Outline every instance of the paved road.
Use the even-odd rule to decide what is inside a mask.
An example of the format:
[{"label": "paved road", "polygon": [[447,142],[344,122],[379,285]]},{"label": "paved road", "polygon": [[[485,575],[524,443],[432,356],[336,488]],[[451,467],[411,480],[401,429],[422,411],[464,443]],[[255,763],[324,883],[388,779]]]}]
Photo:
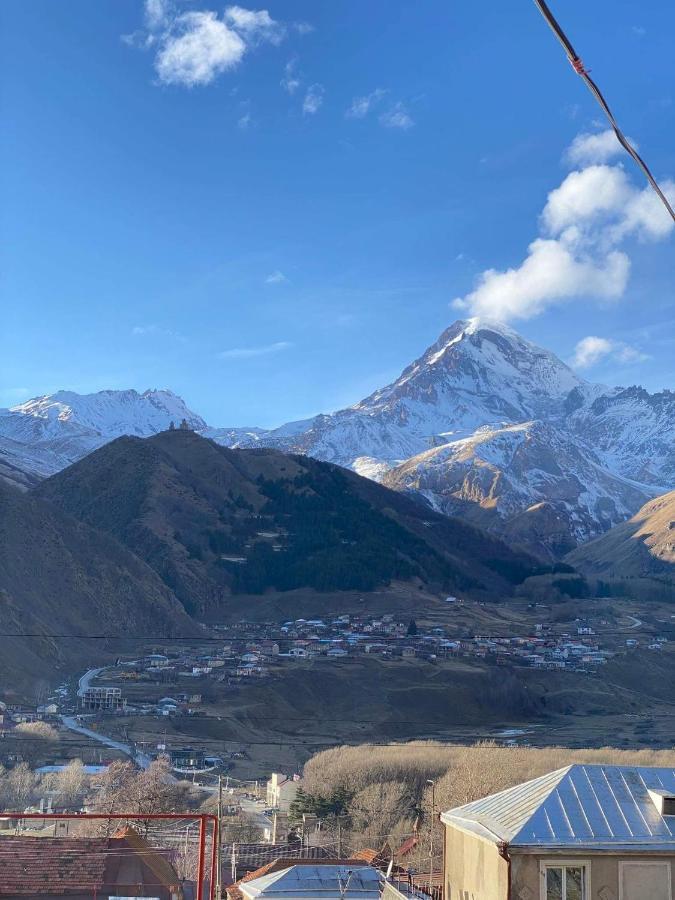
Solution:
[{"label": "paved road", "polygon": [[273,823],[271,819],[262,812],[262,807],[252,800],[243,798],[240,801],[242,810],[247,816],[256,826],[262,829],[272,829]]},{"label": "paved road", "polygon": [[631,620],[632,620],[633,624],[629,626],[632,629],[638,628],[638,627],[642,626],[643,622],[635,617],[631,615],[626,614],[626,617]]},{"label": "paved road", "polygon": [[108,667],[102,667],[98,668],[94,668],[89,670],[79,679],[78,684],[77,696],[82,697],[84,693],[91,685],[91,681],[101,673]]},{"label": "paved road", "polygon": [[117,750],[130,757],[140,768],[145,769],[149,766],[152,760],[148,755],[140,752],[134,752],[130,745],[113,739],[96,731],[89,729],[77,722],[75,718],[71,716],[61,716],[61,720],[65,727],[74,732],[85,735],[94,740],[112,749]]}]

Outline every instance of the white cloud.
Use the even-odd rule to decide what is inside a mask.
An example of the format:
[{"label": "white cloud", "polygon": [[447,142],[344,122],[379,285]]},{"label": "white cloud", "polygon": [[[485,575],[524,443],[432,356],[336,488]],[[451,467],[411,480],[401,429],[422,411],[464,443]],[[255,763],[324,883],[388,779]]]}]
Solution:
[{"label": "white cloud", "polygon": [[145,31],[137,32],[124,38],[129,44],[146,48],[156,46],[155,67],[161,83],[191,87],[208,84],[224,72],[237,66],[249,48],[264,42],[279,44],[286,35],[286,27],[272,18],[267,10],[251,10],[238,6],[228,6],[221,17],[212,10],[190,10],[177,14],[169,0],[145,0]]},{"label": "white cloud", "polygon": [[504,271],[488,270],[481,275],[476,289],[465,297],[454,301],[455,308],[471,311],[475,315],[498,319],[527,318],[540,314],[553,303],[588,294],[608,299],[618,298],[624,292],[630,268],[630,259],[623,253],[614,251],[598,259],[578,255],[561,241],[538,238],[529,245],[527,257],[519,267]]},{"label": "white cloud", "polygon": [[[667,213],[660,199],[649,185],[641,191],[632,194],[623,213],[622,220],[618,222],[614,231],[614,236],[617,241],[632,233],[636,233],[642,241],[665,239],[673,229],[673,221]],[[667,180],[661,182],[661,188],[669,200],[671,205],[675,205],[675,181]]]},{"label": "white cloud", "polygon": [[[595,163],[604,163],[625,152],[612,129],[608,129],[597,133],[581,133],[575,137],[572,143],[565,153],[563,158],[572,165],[587,165]],[[632,146],[637,147],[634,141],[630,140]]]},{"label": "white cloud", "polygon": [[296,71],[297,63],[297,59],[291,59],[286,64],[284,68],[284,75],[280,83],[283,88],[291,95],[293,95],[301,85],[301,81]]},{"label": "white cloud", "polygon": [[284,351],[293,347],[292,343],[285,341],[281,341],[268,345],[255,347],[241,348],[234,348],[222,351],[217,355],[221,359],[248,359],[273,354]]},{"label": "white cloud", "polygon": [[280,23],[272,19],[268,11],[264,10],[255,11],[246,9],[239,6],[230,6],[225,10],[224,19],[234,29],[241,34],[256,40],[267,41],[275,45],[281,44],[286,32],[285,27]]},{"label": "white cloud", "polygon": [[403,130],[409,130],[415,123],[401,102],[398,102],[379,117],[380,124],[389,128],[395,128]]},{"label": "white cloud", "polygon": [[325,91],[322,85],[317,83],[312,85],[308,88],[304,98],[302,107],[303,113],[313,115],[319,110],[323,102]]},{"label": "white cloud", "polygon": [[314,26],[312,24],[305,21],[294,22],[292,26],[297,33],[301,35],[305,35],[311,33],[315,30]]},{"label": "white cloud", "polygon": [[622,342],[596,336],[587,336],[579,341],[575,348],[574,356],[570,363],[576,368],[588,368],[594,366],[603,359],[610,357],[616,362],[627,364],[640,362],[649,359],[648,355]]},{"label": "white cloud", "polygon": [[179,333],[170,329],[159,326],[155,324],[150,324],[146,325],[140,325],[134,326],[131,330],[132,337],[167,337],[184,343],[187,339]]},{"label": "white cloud", "polygon": [[250,112],[246,112],[240,116],[237,122],[237,125],[240,130],[247,130],[253,124],[253,120],[252,116]]},{"label": "white cloud", "polygon": [[[525,258],[519,266],[502,271],[491,269],[481,273],[474,291],[452,302],[456,308],[498,319],[527,318],[537,315],[553,305],[582,297],[592,297],[608,300],[619,298],[625,291],[630,270],[630,257],[620,245],[631,237],[646,241],[666,238],[673,231],[673,222],[650,188],[637,189],[621,166],[592,165],[572,172],[549,195],[541,217],[542,235],[530,244]],[[668,181],[663,186],[667,194],[675,199],[675,183]]]},{"label": "white cloud", "polygon": [[170,4],[165,0],[146,0],[144,11],[145,21],[147,26],[152,32],[160,29],[166,25],[170,18]]},{"label": "white cloud", "polygon": [[614,344],[608,339],[595,336],[587,336],[577,343],[572,361],[572,365],[577,368],[587,368],[595,364],[601,359],[611,353]]},{"label": "white cloud", "polygon": [[172,30],[166,37],[155,61],[155,67],[161,81],[166,84],[179,84],[190,87],[208,84],[218,75],[239,64],[246,50],[246,44],[243,38],[211,12],[186,12],[174,20]]},{"label": "white cloud", "polygon": [[280,270],[276,270],[268,275],[265,279],[266,284],[274,285],[288,283],[289,279]]},{"label": "white cloud", "polygon": [[347,118],[356,118],[361,119],[366,117],[374,106],[386,95],[385,89],[377,88],[369,94],[362,96],[353,98],[352,102],[345,114]]},{"label": "white cloud", "polygon": [[579,226],[591,220],[618,213],[628,202],[634,191],[623,168],[600,165],[594,165],[582,170],[571,172],[559,187],[550,192],[542,216],[545,225],[550,232],[557,233],[569,226]]}]

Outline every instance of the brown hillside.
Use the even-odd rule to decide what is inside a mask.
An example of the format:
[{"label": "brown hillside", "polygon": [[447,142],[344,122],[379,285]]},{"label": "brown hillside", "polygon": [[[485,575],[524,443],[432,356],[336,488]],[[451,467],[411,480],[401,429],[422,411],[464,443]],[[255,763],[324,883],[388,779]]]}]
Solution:
[{"label": "brown hillside", "polygon": [[69,514],[115,536],[149,564],[174,591],[190,614],[218,610],[231,594],[259,594],[271,588],[284,591],[307,586],[319,591],[370,590],[394,580],[409,580],[443,589],[505,595],[534,569],[532,560],[468,524],[434,513],[414,501],[342,468],[301,456],[289,456],[275,450],[231,450],[189,432],[170,431],[145,439],[124,436],[42,483],[34,492]]},{"label": "brown hillside", "polygon": [[0,631],[9,637],[0,637],[0,676],[6,676],[6,685],[24,689],[37,679],[52,678],[59,669],[109,656],[115,653],[114,645],[103,641],[91,642],[53,635],[75,635],[108,634],[117,636],[195,634],[196,628],[171,592],[150,568],[109,535],[98,532],[36,496],[0,484]]},{"label": "brown hillside", "polygon": [[574,550],[566,559],[587,574],[617,577],[629,577],[659,575],[675,575],[675,490],[649,501],[629,520],[616,526],[601,537]]}]

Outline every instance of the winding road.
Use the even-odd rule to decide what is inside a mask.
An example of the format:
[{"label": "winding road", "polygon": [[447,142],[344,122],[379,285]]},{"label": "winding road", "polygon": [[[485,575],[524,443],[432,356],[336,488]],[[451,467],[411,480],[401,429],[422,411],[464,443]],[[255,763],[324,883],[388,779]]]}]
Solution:
[{"label": "winding road", "polygon": [[112,749],[114,749],[126,755],[136,763],[141,769],[147,769],[152,760],[148,755],[138,751],[134,751],[130,744],[114,740],[114,739],[95,731],[85,727],[78,722],[75,717],[62,715],[61,720],[64,726],[71,731],[84,735]]},{"label": "winding road", "polygon": [[[152,760],[148,755],[134,750],[130,744],[121,742],[86,727],[78,722],[75,716],[61,715],[60,719],[65,728],[76,733],[84,735],[97,742],[109,748],[114,749],[124,754],[134,761],[142,769],[147,769]],[[84,693],[91,685],[91,681],[111,666],[90,669],[79,678],[77,692],[77,697],[82,697]]]}]

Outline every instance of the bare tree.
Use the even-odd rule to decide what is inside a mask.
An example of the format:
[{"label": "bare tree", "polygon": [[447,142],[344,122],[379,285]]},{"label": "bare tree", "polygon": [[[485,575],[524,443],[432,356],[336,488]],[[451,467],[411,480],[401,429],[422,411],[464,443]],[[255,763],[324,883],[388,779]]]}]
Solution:
[{"label": "bare tree", "polygon": [[38,781],[37,776],[24,761],[4,774],[0,780],[0,805],[4,809],[10,811],[22,811],[34,800]]},{"label": "bare tree", "polygon": [[74,759],[53,777],[53,790],[57,795],[60,804],[67,807],[80,806],[86,794],[89,784],[89,779],[82,761],[78,759]]},{"label": "bare tree", "polygon": [[44,755],[50,744],[58,743],[59,735],[55,728],[45,722],[38,721],[31,723],[22,723],[16,726],[15,733],[20,739],[20,753],[24,760],[33,764]]}]

